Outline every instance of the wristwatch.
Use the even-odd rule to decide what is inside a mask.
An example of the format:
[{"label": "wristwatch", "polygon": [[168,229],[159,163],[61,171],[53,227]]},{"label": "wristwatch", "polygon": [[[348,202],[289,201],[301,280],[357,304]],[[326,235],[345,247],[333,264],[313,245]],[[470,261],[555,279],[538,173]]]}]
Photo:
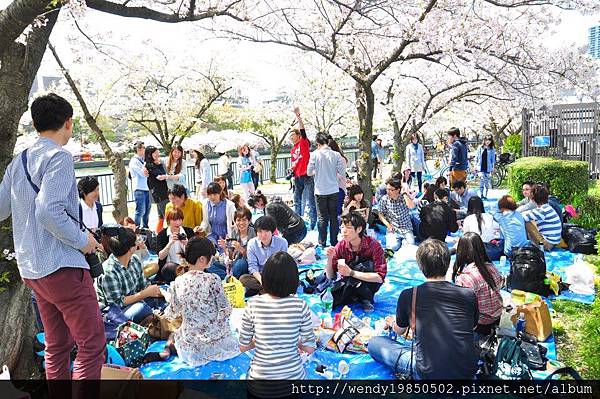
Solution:
[{"label": "wristwatch", "polygon": [[355,271],[353,270],[351,270],[349,275],[350,277],[354,277]]}]

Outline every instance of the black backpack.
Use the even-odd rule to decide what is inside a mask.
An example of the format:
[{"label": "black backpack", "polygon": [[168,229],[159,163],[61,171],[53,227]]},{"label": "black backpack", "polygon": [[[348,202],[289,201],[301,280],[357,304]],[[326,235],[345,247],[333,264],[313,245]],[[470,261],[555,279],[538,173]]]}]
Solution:
[{"label": "black backpack", "polygon": [[546,265],[544,253],[538,248],[531,246],[527,246],[520,248],[514,248],[512,252],[512,258],[510,272],[507,281],[507,285],[510,290],[515,289],[538,294],[544,296],[548,296],[550,292],[549,288],[544,281],[546,277]]},{"label": "black backpack", "polygon": [[568,247],[570,252],[585,254],[597,254],[596,245],[597,245],[596,238],[597,230],[593,229],[588,229],[572,224],[564,224],[562,232],[562,236]]}]

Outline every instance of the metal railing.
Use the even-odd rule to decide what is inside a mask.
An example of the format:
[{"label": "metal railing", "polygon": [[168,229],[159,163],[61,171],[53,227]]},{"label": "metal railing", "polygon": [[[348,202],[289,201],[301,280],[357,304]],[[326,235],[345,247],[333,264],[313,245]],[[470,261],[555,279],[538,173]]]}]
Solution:
[{"label": "metal railing", "polygon": [[[113,173],[105,173],[94,175],[98,179],[100,187],[100,196],[99,201],[104,206],[111,206],[113,199],[113,187],[114,177]],[[287,170],[291,167],[290,154],[279,154],[276,164],[275,176],[276,180],[283,179],[287,174]],[[271,161],[270,157],[260,156],[264,166],[260,176],[261,182],[270,180],[271,170]],[[195,191],[196,181],[196,168],[193,166],[187,166],[187,187],[193,192]],[[356,160],[358,149],[347,149],[343,152],[348,159],[348,168]],[[239,184],[240,173],[237,167],[237,158],[230,163],[233,171],[233,179],[234,185]],[[127,178],[127,202],[134,202],[134,197],[131,180]],[[213,176],[218,176],[218,159],[209,159]]]}]

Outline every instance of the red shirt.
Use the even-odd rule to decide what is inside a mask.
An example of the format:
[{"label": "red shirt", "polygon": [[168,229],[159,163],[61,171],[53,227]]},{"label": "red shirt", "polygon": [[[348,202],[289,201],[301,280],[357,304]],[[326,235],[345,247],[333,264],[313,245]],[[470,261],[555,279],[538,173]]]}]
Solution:
[{"label": "red shirt", "polygon": [[374,269],[372,270],[377,273],[384,279],[387,273],[387,266],[382,246],[378,241],[368,236],[364,236],[361,240],[360,248],[358,254],[352,250],[349,242],[345,240],[339,241],[335,248],[335,253],[332,260],[332,264],[334,273],[337,273],[337,265],[338,259],[345,259],[347,265],[354,261],[356,257],[360,257],[372,260]]},{"label": "red shirt", "polygon": [[[307,167],[309,162],[310,156],[310,142],[308,139],[301,137],[298,143],[294,145],[291,151],[291,158],[292,168],[296,177],[303,176],[307,174]],[[300,133],[304,133],[303,128]]]}]

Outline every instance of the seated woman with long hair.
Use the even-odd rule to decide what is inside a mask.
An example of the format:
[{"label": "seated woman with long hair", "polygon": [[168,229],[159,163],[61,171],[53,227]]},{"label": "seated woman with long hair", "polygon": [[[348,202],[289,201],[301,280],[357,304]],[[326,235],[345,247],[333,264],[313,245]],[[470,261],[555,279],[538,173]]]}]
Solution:
[{"label": "seated woman with long hair", "polygon": [[216,252],[213,243],[205,238],[194,237],[190,239],[182,255],[190,269],[185,273],[177,277],[170,287],[169,304],[164,313],[165,317],[172,319],[182,317],[182,325],[170,336],[162,353],[150,352],[145,355],[144,363],[167,360],[172,354],[177,354],[182,361],[194,367],[202,366],[212,361],[223,361],[237,356],[240,352],[237,341],[233,337],[229,323],[232,308],[223,290],[221,280],[212,273],[206,272],[212,262]]},{"label": "seated woman with long hair", "polygon": [[231,234],[234,222],[235,206],[229,199],[222,198],[222,188],[218,183],[212,182],[207,186],[207,198],[203,204],[203,216],[201,228],[206,233],[208,238],[217,246],[219,239],[224,239]]},{"label": "seated woman with long hair", "polygon": [[477,298],[479,311],[479,317],[475,332],[481,336],[489,335],[493,327],[498,324],[502,311],[503,303],[500,291],[502,283],[502,276],[490,260],[485,251],[484,243],[479,235],[472,232],[463,235],[458,241],[456,253],[456,259],[453,270],[452,276],[452,280],[457,285],[472,288]]},{"label": "seated woman with long hair", "polygon": [[348,202],[344,210],[344,214],[354,211],[358,211],[368,222],[369,219],[369,211],[370,207],[368,203],[364,198],[364,192],[361,186],[356,183],[348,188]]},{"label": "seated woman with long hair", "polygon": [[469,199],[466,218],[463,221],[462,229],[464,233],[472,232],[480,235],[484,244],[487,254],[491,261],[496,261],[500,259],[504,249],[504,241],[498,238],[500,230],[499,226],[494,220],[493,215],[485,212],[483,201],[480,197],[475,196]]}]

